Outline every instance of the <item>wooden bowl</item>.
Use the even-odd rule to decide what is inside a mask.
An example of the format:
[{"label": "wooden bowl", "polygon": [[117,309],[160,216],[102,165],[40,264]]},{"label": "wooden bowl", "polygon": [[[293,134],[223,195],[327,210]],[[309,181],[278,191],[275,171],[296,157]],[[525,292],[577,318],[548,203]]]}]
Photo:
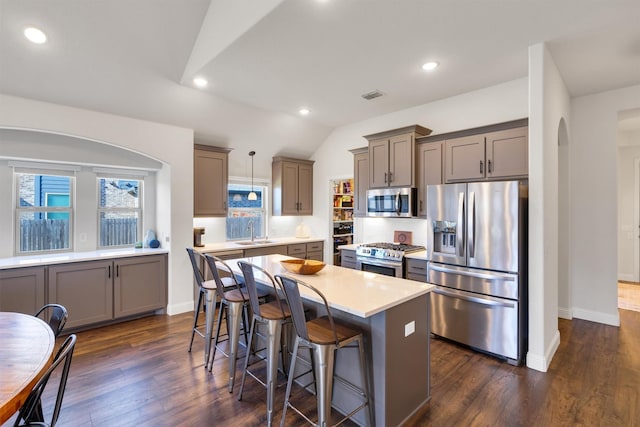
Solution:
[{"label": "wooden bowl", "polygon": [[319,261],[313,260],[293,259],[288,260],[284,260],[280,261],[281,265],[288,271],[292,273],[307,275],[311,275],[316,273],[325,267],[326,263]]}]

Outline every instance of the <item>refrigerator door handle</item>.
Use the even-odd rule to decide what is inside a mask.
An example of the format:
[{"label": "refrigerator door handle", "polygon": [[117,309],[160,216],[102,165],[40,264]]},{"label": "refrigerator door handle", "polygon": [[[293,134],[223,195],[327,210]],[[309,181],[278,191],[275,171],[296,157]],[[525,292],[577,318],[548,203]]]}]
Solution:
[{"label": "refrigerator door handle", "polygon": [[465,195],[464,191],[459,193],[458,210],[458,215],[456,227],[456,241],[458,256],[463,257],[464,255],[463,227],[465,215],[465,201],[464,203]]},{"label": "refrigerator door handle", "polygon": [[469,206],[468,211],[469,213],[467,229],[468,228],[467,236],[469,244],[469,257],[474,259],[475,255],[475,219],[476,215],[475,208],[475,192],[469,192]]},{"label": "refrigerator door handle", "polygon": [[486,299],[478,297],[474,297],[448,291],[440,288],[435,288],[437,289],[432,290],[433,293],[438,294],[445,296],[459,299],[464,300],[471,302],[488,306],[497,307],[502,307],[513,308],[516,306],[512,303],[506,302],[500,302]]},{"label": "refrigerator door handle", "polygon": [[428,268],[432,270],[444,273],[448,273],[488,280],[513,281],[515,282],[517,276],[510,274],[501,274],[499,273],[487,274],[465,270],[464,271],[445,267],[431,263]]}]

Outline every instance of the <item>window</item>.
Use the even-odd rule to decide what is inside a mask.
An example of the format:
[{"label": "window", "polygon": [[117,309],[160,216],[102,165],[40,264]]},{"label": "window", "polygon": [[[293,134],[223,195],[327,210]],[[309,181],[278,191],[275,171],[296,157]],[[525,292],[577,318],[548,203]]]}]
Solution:
[{"label": "window", "polygon": [[226,222],[226,236],[228,240],[246,239],[251,238],[250,226],[252,221],[254,229],[254,237],[265,237],[266,233],[266,202],[265,198],[268,188],[263,185],[254,185],[253,190],[257,196],[257,200],[249,200],[248,196],[252,189],[252,186],[248,184],[237,184],[233,183],[228,185],[228,216]]},{"label": "window", "polygon": [[16,212],[16,234],[17,254],[51,251],[66,251],[71,249],[73,216],[73,199],[74,177],[66,173],[48,172],[38,173],[15,171],[17,189]]},{"label": "window", "polygon": [[98,237],[99,247],[130,246],[140,239],[142,224],[142,180],[134,178],[110,177],[98,177]]}]

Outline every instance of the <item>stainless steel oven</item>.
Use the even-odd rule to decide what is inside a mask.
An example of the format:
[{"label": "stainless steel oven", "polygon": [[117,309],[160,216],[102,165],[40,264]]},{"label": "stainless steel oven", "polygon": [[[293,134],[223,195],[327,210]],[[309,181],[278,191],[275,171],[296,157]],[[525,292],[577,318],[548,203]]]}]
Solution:
[{"label": "stainless steel oven", "polygon": [[403,262],[387,261],[369,257],[356,257],[356,270],[367,271],[390,276],[402,278],[403,276]]},{"label": "stainless steel oven", "polygon": [[386,243],[380,242],[379,243],[361,244],[356,249],[356,269],[400,278],[404,277],[404,255],[407,253],[424,250],[424,247],[407,244]]}]

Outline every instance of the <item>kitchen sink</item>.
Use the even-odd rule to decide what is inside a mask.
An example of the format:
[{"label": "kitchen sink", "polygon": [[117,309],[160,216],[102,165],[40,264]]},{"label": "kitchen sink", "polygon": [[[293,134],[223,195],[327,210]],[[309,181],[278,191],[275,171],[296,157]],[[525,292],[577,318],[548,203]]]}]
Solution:
[{"label": "kitchen sink", "polygon": [[236,244],[246,246],[254,245],[258,245],[272,243],[274,242],[271,240],[256,240],[254,241],[239,241],[235,242]]}]

